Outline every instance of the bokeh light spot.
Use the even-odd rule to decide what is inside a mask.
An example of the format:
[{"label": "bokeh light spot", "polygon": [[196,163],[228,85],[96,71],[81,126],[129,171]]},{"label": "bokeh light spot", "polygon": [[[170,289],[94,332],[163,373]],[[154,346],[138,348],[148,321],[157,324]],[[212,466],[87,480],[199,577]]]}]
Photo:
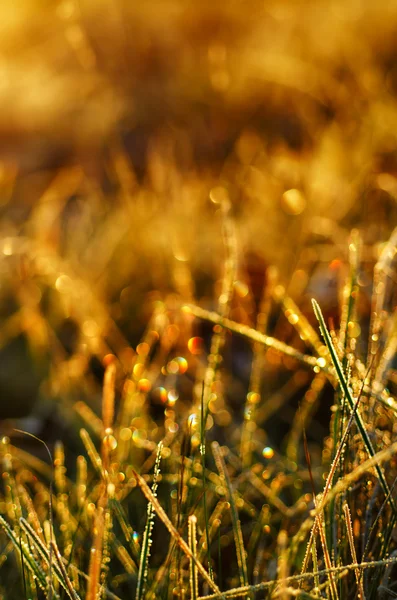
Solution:
[{"label": "bokeh light spot", "polygon": [[296,216],[302,213],[306,206],[306,201],[302,193],[297,189],[293,188],[286,191],[282,196],[281,201],[282,207],[285,212],[290,215]]},{"label": "bokeh light spot", "polygon": [[268,446],[263,449],[262,454],[264,458],[269,460],[269,459],[273,458],[274,454],[274,450],[270,447],[269,448]]},{"label": "bokeh light spot", "polygon": [[144,378],[143,378],[139,380],[138,385],[140,391],[145,393],[150,391],[151,387],[151,383],[148,379]]},{"label": "bokeh light spot", "polygon": [[202,353],[203,349],[203,341],[201,337],[193,337],[189,339],[188,344],[188,350],[194,355],[198,355]]}]

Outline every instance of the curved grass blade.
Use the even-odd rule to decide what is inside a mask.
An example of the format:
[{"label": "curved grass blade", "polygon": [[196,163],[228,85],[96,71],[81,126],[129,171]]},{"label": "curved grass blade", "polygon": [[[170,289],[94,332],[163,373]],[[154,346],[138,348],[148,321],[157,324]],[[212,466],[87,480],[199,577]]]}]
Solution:
[{"label": "curved grass blade", "polygon": [[52,578],[52,552],[53,530],[53,501],[52,503],[53,495],[54,469],[54,463],[52,455],[50,450],[47,444],[41,439],[35,435],[31,433],[24,430],[15,429],[16,432],[26,435],[34,439],[39,442],[44,446],[49,458],[51,466],[51,474],[49,488],[49,512],[50,534],[49,566],[49,587],[48,600],[52,600],[52,597],[54,592]]}]

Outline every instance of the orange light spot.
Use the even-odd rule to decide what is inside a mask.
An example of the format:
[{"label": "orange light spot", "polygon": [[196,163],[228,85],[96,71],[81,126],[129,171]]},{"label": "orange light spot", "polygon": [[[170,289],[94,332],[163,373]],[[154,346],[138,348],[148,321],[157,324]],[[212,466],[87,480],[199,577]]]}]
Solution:
[{"label": "orange light spot", "polygon": [[335,259],[331,261],[329,265],[329,269],[334,271],[339,269],[342,265],[342,261],[339,259]]},{"label": "orange light spot", "polygon": [[194,355],[198,355],[202,353],[203,349],[203,339],[200,337],[193,337],[189,339],[188,344],[188,348],[190,352]]},{"label": "orange light spot", "polygon": [[167,390],[163,387],[159,387],[155,389],[154,392],[156,396],[160,401],[164,403],[167,402],[168,397]]},{"label": "orange light spot", "polygon": [[184,374],[188,369],[188,364],[187,360],[183,357],[178,357],[175,359],[178,364],[180,374]]},{"label": "orange light spot", "polygon": [[140,391],[145,393],[150,391],[151,387],[151,383],[148,379],[144,378],[139,380],[138,385]]}]

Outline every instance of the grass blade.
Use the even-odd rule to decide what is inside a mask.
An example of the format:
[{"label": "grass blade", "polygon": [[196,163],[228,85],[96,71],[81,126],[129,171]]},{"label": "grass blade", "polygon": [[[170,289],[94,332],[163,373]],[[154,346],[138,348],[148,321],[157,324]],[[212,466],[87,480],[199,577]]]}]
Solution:
[{"label": "grass blade", "polygon": [[[153,504],[149,501],[147,509],[147,519],[143,537],[137,582],[136,597],[135,595],[136,600],[143,600],[148,573],[148,566],[150,555],[150,551],[152,543],[152,533],[154,522],[154,513]],[[151,492],[155,498],[158,485],[158,479],[160,472],[160,465],[162,446],[161,441],[158,446],[156,461],[154,469],[154,477]]]},{"label": "grass blade", "polygon": [[193,555],[188,545],[175,528],[169,518],[152,492],[143,477],[136,473],[134,474],[144,494],[149,502],[151,502],[156,513],[169,531],[171,535],[181,548],[187,557],[193,560],[199,572],[210,587],[215,593],[215,598],[224,598],[224,594],[219,589],[202,565]]},{"label": "grass blade", "polygon": [[218,470],[226,485],[228,492],[228,500],[230,504],[233,528],[240,579],[241,585],[248,585],[248,576],[246,560],[246,556],[240,522],[234,498],[230,479],[218,442],[212,442],[212,448],[215,460]]},{"label": "grass blade", "polygon": [[[336,352],[330,335],[327,328],[320,308],[315,299],[312,299],[313,308],[320,327],[321,332],[330,354],[333,365],[335,369],[338,381],[344,394],[347,399],[351,411],[353,411],[355,403],[343,372],[343,370]],[[356,424],[360,433],[367,451],[371,458],[375,456],[375,451],[366,431],[365,426],[357,409],[354,414]],[[389,496],[389,488],[382,470],[380,466],[376,463],[375,467],[382,487],[385,495]],[[390,504],[395,514],[396,512],[396,505],[390,495]]]},{"label": "grass blade", "polygon": [[197,561],[197,540],[196,533],[197,519],[195,515],[191,515],[188,520],[189,530],[189,545],[191,549],[192,554],[192,558],[190,560],[190,580],[191,596],[192,600],[197,600],[198,596],[198,575],[195,560]]}]

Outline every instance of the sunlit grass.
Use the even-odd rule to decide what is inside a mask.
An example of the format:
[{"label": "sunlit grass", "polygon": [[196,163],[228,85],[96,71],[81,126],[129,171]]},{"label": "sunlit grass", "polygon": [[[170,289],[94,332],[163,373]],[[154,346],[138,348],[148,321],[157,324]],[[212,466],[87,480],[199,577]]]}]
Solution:
[{"label": "sunlit grass", "polygon": [[[312,316],[303,316],[297,305],[278,295],[273,300],[275,307],[282,298],[281,313],[287,307],[289,320],[301,337],[301,350],[268,335],[266,326],[260,331],[228,319],[235,286],[226,266],[221,298],[230,291],[229,308],[217,313],[180,302],[156,308],[148,329],[132,356],[129,370],[122,376],[122,364],[115,354],[105,356],[101,420],[80,400],[75,414],[87,422],[80,431],[85,453],[78,456],[75,470],[61,442],[56,445],[50,470],[38,457],[26,464],[26,455],[5,436],[2,445],[4,491],[1,504],[5,517],[0,524],[13,546],[5,546],[2,569],[7,579],[19,570],[21,594],[39,599],[42,588],[51,597],[122,598],[136,589],[136,598],[167,597],[253,597],[263,589],[272,597],[317,597],[344,598],[353,585],[361,597],[374,598],[386,567],[395,560],[393,553],[395,450],[391,434],[395,417],[395,401],[387,388],[390,348],[394,343],[393,314],[385,301],[386,291],[375,286],[373,305],[384,312],[381,324],[374,316],[369,337],[379,342],[368,351],[358,352],[359,330],[341,319],[341,329],[328,329],[318,303],[312,300],[325,346],[320,342]],[[272,436],[275,449],[269,446],[265,425],[258,425],[252,415],[260,416],[263,400],[254,401],[255,411],[243,417],[242,428],[231,425],[240,418],[237,413],[225,421],[227,389],[221,386],[225,374],[222,358],[228,347],[227,330],[249,341],[263,361],[269,352],[286,359],[289,371],[304,367],[316,382],[322,372],[336,388],[330,435],[324,439],[323,463],[309,457],[313,442],[307,447],[310,425],[298,416],[296,427],[306,428],[301,450],[297,449],[292,458],[282,454],[283,445]],[[208,348],[218,356],[206,359],[203,346],[192,336],[193,316],[216,323]],[[348,273],[341,311],[350,324],[356,318],[350,295],[354,293],[354,305],[358,302],[357,289]],[[392,236],[375,268],[378,277],[391,272],[396,251]],[[190,401],[183,391],[184,379],[193,378]],[[205,439],[224,435],[228,431],[224,446],[215,441],[208,445]],[[148,502],[146,527],[142,521],[145,510],[144,496]],[[315,385],[321,395],[324,383]],[[387,276],[383,285],[391,286]]]}]

